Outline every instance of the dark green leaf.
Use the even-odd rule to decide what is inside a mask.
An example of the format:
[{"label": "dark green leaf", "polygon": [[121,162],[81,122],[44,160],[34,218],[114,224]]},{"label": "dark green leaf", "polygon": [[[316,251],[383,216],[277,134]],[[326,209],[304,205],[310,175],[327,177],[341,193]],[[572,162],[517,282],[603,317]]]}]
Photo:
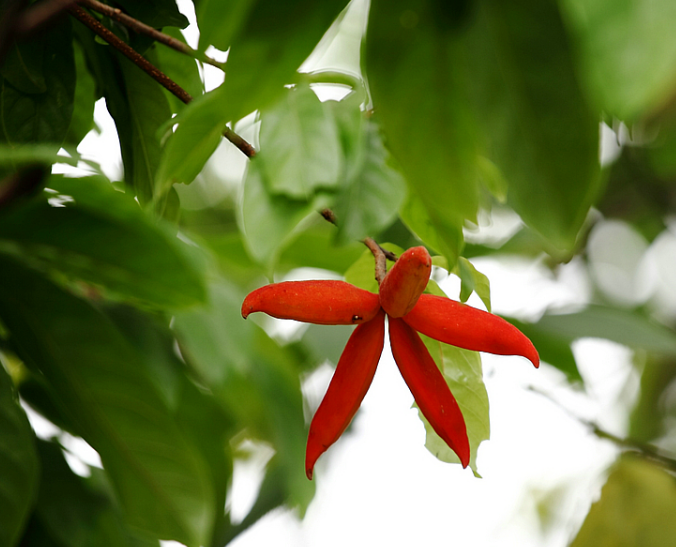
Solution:
[{"label": "dark green leaf", "polygon": [[332,189],[338,186],[342,159],[338,130],[329,104],[320,102],[316,95],[308,85],[299,85],[286,91],[283,99],[274,106],[261,112],[260,146],[261,150],[255,161],[260,162],[270,194],[281,194],[294,199],[309,199],[317,189]]},{"label": "dark green leaf", "polygon": [[571,542],[571,547],[597,547],[603,545],[619,547],[676,547],[676,522],[672,517],[676,509],[676,487],[673,476],[651,463],[634,458],[622,458],[614,468],[601,492],[601,498],[593,504],[576,538]]},{"label": "dark green leaf", "polygon": [[[33,91],[41,89],[40,80],[36,75],[38,56],[32,57],[31,68],[16,64],[5,73],[12,79],[0,78],[0,140],[14,147],[26,143],[51,143],[57,151],[65,137],[71,122],[75,88],[75,68],[74,64],[70,21],[66,19],[51,29],[44,36],[34,39],[44,44],[44,50],[41,56],[41,73],[44,80],[44,90],[40,92],[26,92],[14,86],[10,80],[25,88],[32,79]],[[36,45],[21,47],[26,48],[40,47]]]},{"label": "dark green leaf", "polygon": [[116,0],[128,14],[154,28],[160,28],[166,26],[174,26],[182,29],[188,26],[189,22],[187,18],[179,11],[175,0],[145,0],[141,2],[137,0]]},{"label": "dark green leaf", "polygon": [[33,39],[14,43],[9,49],[0,70],[0,75],[17,90],[25,94],[41,94],[47,91],[44,71],[45,35]]},{"label": "dark green leaf", "polygon": [[180,429],[163,399],[145,372],[143,358],[106,317],[87,302],[71,295],[31,270],[0,256],[1,267],[5,281],[0,287],[0,315],[21,360],[39,368],[58,395],[59,404],[74,423],[82,437],[98,451],[130,525],[168,539],[174,539],[191,546],[207,544],[213,523],[215,494],[206,462],[193,443]]},{"label": "dark green leaf", "polygon": [[74,108],[71,123],[64,142],[75,147],[80,143],[80,142],[95,125],[94,118],[94,109],[96,98],[96,84],[91,74],[87,68],[84,55],[78,43],[74,43],[74,54],[77,78],[76,82],[74,100]]},{"label": "dark green leaf", "polygon": [[[465,219],[475,220],[478,206],[476,131],[469,106],[469,91],[466,84],[467,69],[461,42],[467,13],[454,9],[462,4],[449,5],[445,2],[399,0],[395,2],[373,1],[367,35],[366,61],[375,109],[381,122],[388,144],[406,176],[411,190],[419,199],[435,229],[442,234],[441,238],[456,241]],[[453,264],[459,252],[458,245],[448,245],[440,249]]]},{"label": "dark green leaf", "polygon": [[571,250],[584,220],[600,189],[598,152],[599,118],[586,104],[577,79],[570,46],[556,3],[552,0],[523,0],[507,3],[496,0],[482,0],[483,17],[476,23],[470,42],[470,64],[474,71],[474,96],[477,111],[484,124],[485,143],[491,159],[502,172],[509,185],[508,200],[526,223],[546,237],[553,245],[563,250]]},{"label": "dark green leaf", "polygon": [[16,253],[24,259],[36,261],[50,268],[105,287],[128,298],[136,299],[160,306],[182,306],[194,304],[204,299],[204,287],[200,270],[200,263],[195,260],[193,252],[166,228],[145,215],[133,199],[116,191],[104,179],[95,177],[72,179],[53,176],[47,185],[74,200],[65,207],[51,207],[43,200],[35,200],[0,217],[0,240],[4,241],[4,250]]},{"label": "dark green leaf", "polygon": [[19,538],[34,500],[38,483],[39,466],[35,448],[35,441],[32,429],[14,391],[11,378],[0,363],[0,485],[0,545],[11,547],[17,544]]}]

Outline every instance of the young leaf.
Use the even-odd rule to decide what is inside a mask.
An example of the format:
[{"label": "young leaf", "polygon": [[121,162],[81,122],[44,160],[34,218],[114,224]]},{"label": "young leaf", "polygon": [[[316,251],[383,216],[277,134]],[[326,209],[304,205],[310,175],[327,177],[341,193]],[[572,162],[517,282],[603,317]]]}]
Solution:
[{"label": "young leaf", "polygon": [[31,427],[14,391],[11,378],[0,363],[0,485],[0,545],[11,547],[17,544],[35,498],[39,474],[39,465],[35,448],[35,439]]},{"label": "young leaf", "polygon": [[464,257],[460,257],[456,266],[453,270],[461,279],[461,286],[460,301],[465,303],[474,291],[479,296],[489,312],[491,311],[490,288],[490,283],[487,277],[476,269],[472,263]]},{"label": "young leaf", "polygon": [[58,396],[58,403],[72,420],[81,436],[98,452],[130,524],[159,537],[176,540],[190,546],[207,545],[214,519],[214,491],[206,463],[197,448],[181,430],[155,387],[146,374],[143,359],[108,318],[87,302],[71,295],[38,274],[0,255],[0,265],[5,281],[0,287],[0,315],[21,360],[39,368]]}]

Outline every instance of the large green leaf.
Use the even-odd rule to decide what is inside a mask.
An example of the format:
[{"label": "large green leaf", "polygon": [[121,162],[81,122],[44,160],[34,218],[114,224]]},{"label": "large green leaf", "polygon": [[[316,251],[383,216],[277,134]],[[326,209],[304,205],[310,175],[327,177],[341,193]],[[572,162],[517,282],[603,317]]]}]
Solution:
[{"label": "large green leaf", "polygon": [[[269,0],[227,2],[216,2],[212,0],[205,5],[205,11],[197,9],[202,21],[206,18],[218,18],[218,27],[227,22],[219,31],[218,43],[222,49],[230,48],[226,66],[227,76],[225,83],[219,89],[223,102],[222,122],[238,120],[257,109],[265,108],[284,93],[284,85],[293,83],[296,71],[312,51],[337,16],[348,3],[344,0],[326,0],[320,3],[309,0],[296,0],[284,2]],[[199,48],[203,48],[207,45],[202,41]],[[209,32],[208,36],[213,37],[217,34]]]},{"label": "large green leaf", "polygon": [[[436,230],[450,229],[450,239],[455,240],[466,218],[475,221],[478,205],[476,127],[472,118],[467,84],[468,72],[463,54],[463,40],[469,2],[452,3],[430,0],[423,1],[399,0],[392,2],[376,0],[372,4],[367,35],[366,66],[373,96],[374,108],[382,125],[388,144],[407,177],[410,189],[419,199]],[[439,250],[453,263],[460,250],[449,245]]]},{"label": "large green leaf", "polygon": [[576,538],[571,542],[571,547],[676,547],[676,521],[672,518],[676,508],[676,487],[673,476],[651,463],[634,458],[623,458],[615,466],[602,490],[600,499],[593,504]]},{"label": "large green leaf", "polygon": [[35,449],[35,440],[31,427],[14,391],[11,379],[0,363],[0,544],[9,547],[16,545],[28,516],[35,497],[39,473],[39,466]]},{"label": "large green leaf", "polygon": [[112,499],[90,479],[83,479],[72,472],[65,460],[61,449],[56,443],[38,441],[38,449],[43,475],[36,507],[21,544],[27,547],[63,546],[84,547],[88,546],[113,547],[123,546],[136,547],[150,547],[159,545],[157,540],[141,539],[123,520]]},{"label": "large green leaf", "polygon": [[202,301],[205,295],[199,262],[195,259],[188,246],[176,238],[167,228],[148,217],[133,199],[114,190],[113,186],[101,177],[90,177],[75,179],[53,176],[48,185],[74,200],[65,207],[52,207],[45,201],[37,199],[0,217],[0,240],[4,251],[16,253],[24,260],[35,261],[47,267],[105,287],[125,297],[151,303],[161,307],[190,305]]},{"label": "large green leaf", "polygon": [[317,189],[334,189],[339,183],[342,159],[338,130],[329,104],[320,102],[317,96],[307,84],[302,84],[286,91],[283,99],[272,107],[261,112],[260,146],[261,150],[256,159],[260,163],[270,192],[274,194],[282,194],[294,199],[309,199]]},{"label": "large green leaf", "polygon": [[327,205],[327,201],[321,196],[316,196],[312,203],[302,200],[294,200],[284,196],[273,195],[269,192],[260,166],[257,161],[250,162],[244,186],[239,222],[245,237],[245,242],[253,258],[259,262],[268,265],[272,265],[283,248],[291,239],[300,222],[315,211],[319,210]]},{"label": "large green leaf", "polygon": [[[462,349],[442,343],[425,336],[420,335],[437,365],[443,373],[447,383],[458,403],[462,412],[465,422],[470,445],[470,466],[477,477],[476,457],[479,445],[490,437],[489,400],[483,380],[481,357],[479,353]],[[419,414],[425,425],[426,433],[426,448],[440,460],[451,463],[460,463],[459,458],[437,434],[421,413]]]},{"label": "large green leaf", "polygon": [[600,188],[598,152],[599,116],[587,106],[577,78],[570,45],[555,0],[521,0],[509,3],[496,0],[481,0],[481,14],[468,40],[469,64],[473,69],[473,97],[484,126],[485,144],[491,158],[509,183],[508,200],[527,224],[541,233],[555,246],[564,250],[572,250],[578,233]]},{"label": "large green leaf", "polygon": [[178,313],[175,317],[174,325],[183,355],[228,412],[238,418],[238,424],[254,437],[269,442],[277,452],[283,472],[284,488],[290,505],[299,507],[304,511],[314,492],[314,485],[305,478],[303,466],[306,437],[299,378],[299,356],[289,347],[281,348],[250,320],[242,320],[240,312],[244,295],[223,280],[211,285],[209,305]]},{"label": "large green leaf", "polygon": [[338,103],[331,102],[341,133],[345,163],[341,177],[341,184],[333,210],[338,220],[338,242],[345,243],[375,235],[392,223],[406,196],[406,187],[404,179],[398,171],[392,167],[390,156],[383,143],[376,124],[366,118],[360,108],[360,96],[354,92],[351,96]]},{"label": "large green leaf", "polygon": [[95,81],[86,66],[84,54],[80,45],[76,42],[74,45],[74,55],[77,77],[74,95],[74,108],[71,123],[66,134],[65,143],[74,147],[78,146],[81,141],[94,126],[94,112],[95,102],[98,97],[96,96]]},{"label": "large green leaf", "polygon": [[0,255],[0,266],[5,281],[0,287],[0,317],[20,358],[40,370],[58,396],[58,403],[76,426],[82,437],[97,450],[130,524],[162,538],[180,541],[190,546],[206,545],[214,520],[214,490],[206,462],[190,438],[182,432],[166,403],[147,374],[143,359],[108,318],[86,301],[71,295],[38,274]]},{"label": "large green leaf", "polygon": [[673,22],[676,17],[676,4],[668,0],[562,0],[562,5],[565,9],[573,26],[578,43],[583,76],[589,92],[600,108],[608,114],[630,121],[666,101],[673,95],[676,79],[673,68],[676,61],[676,36],[673,30]]},{"label": "large green leaf", "polygon": [[3,70],[3,76],[0,80],[0,140],[14,146],[26,143],[51,143],[57,151],[65,137],[71,122],[75,88],[75,69],[72,46],[70,21],[64,20],[40,37],[33,38],[31,44],[20,46],[10,58],[10,61],[20,54],[22,62],[13,62]]}]

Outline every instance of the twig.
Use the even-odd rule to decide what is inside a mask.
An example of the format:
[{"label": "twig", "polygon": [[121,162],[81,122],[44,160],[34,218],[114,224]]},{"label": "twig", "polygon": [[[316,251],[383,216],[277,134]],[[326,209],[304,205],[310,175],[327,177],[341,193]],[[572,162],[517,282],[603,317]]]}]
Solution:
[{"label": "twig", "polygon": [[[67,8],[72,15],[125,56],[183,102],[187,104],[193,100],[192,96],[136,51],[119,38],[83,9],[76,5],[72,5]],[[248,157],[253,157],[256,151],[248,142],[228,128],[223,131],[223,136],[227,139]]]},{"label": "twig", "polygon": [[190,56],[223,70],[223,64],[193,49],[186,44],[126,14],[119,9],[102,3],[97,0],[80,0],[80,4],[105,15],[140,34],[144,34],[165,45],[179,52]]},{"label": "twig", "polygon": [[327,208],[320,211],[320,213],[324,218],[326,220],[331,223],[335,225],[337,225],[337,223],[335,215],[331,209]]},{"label": "twig", "polygon": [[533,386],[529,386],[529,390],[546,398],[557,406],[572,418],[590,429],[593,434],[599,438],[613,442],[617,446],[636,453],[659,464],[672,471],[676,472],[676,459],[667,454],[654,445],[630,438],[623,438],[615,435],[603,429],[595,422],[587,420],[576,415],[558,401],[545,392]]},{"label": "twig", "polygon": [[375,259],[375,278],[379,285],[382,281],[387,273],[385,252],[376,241],[369,237],[368,237],[363,240],[364,244],[365,244],[373,254]]}]

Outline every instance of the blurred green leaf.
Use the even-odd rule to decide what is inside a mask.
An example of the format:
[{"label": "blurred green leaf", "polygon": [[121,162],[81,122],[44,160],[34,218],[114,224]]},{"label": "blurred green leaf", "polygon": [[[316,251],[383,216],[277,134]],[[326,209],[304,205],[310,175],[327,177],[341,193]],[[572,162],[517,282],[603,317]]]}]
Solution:
[{"label": "blurred green leaf", "polygon": [[342,158],[338,132],[330,105],[320,102],[316,95],[308,85],[302,84],[286,91],[282,99],[272,107],[261,112],[260,146],[261,150],[256,159],[260,163],[270,194],[283,194],[292,199],[309,199],[317,189],[332,189],[338,185]]},{"label": "blurred green leaf", "polygon": [[[391,150],[406,176],[411,192],[417,196],[429,219],[442,240],[456,241],[465,219],[475,220],[478,206],[476,128],[472,118],[466,80],[468,76],[463,55],[462,39],[471,4],[467,2],[451,3],[428,0],[424,1],[398,0],[396,2],[374,1],[371,7],[366,46],[366,66],[376,112]],[[440,250],[452,264],[460,251],[459,245],[446,243]],[[406,223],[423,239],[418,226]]]},{"label": "blurred green leaf", "polygon": [[283,196],[270,194],[259,164],[253,160],[248,167],[248,171],[245,181],[239,223],[244,234],[246,245],[252,257],[257,261],[268,266],[272,265],[282,251],[285,244],[290,241],[300,222],[314,212],[323,209],[327,204],[327,199],[320,195],[315,196],[312,203],[301,200],[294,200]]},{"label": "blurred green leaf", "polygon": [[35,498],[40,470],[36,452],[34,435],[24,411],[20,406],[11,379],[0,363],[0,485],[0,545],[11,547],[17,544]]},{"label": "blurred green leaf", "polygon": [[158,546],[158,540],[143,539],[125,523],[111,499],[103,492],[98,490],[91,480],[83,479],[72,472],[65,460],[62,451],[58,445],[52,442],[38,441],[38,450],[43,471],[43,479],[41,483],[36,508],[21,545],[40,547],[51,545],[81,547],[92,545],[104,547],[116,547],[120,546],[143,547]]},{"label": "blurred green leaf", "polygon": [[203,168],[206,162],[216,149],[220,143],[225,126],[225,122],[220,120],[219,112],[222,99],[217,93],[212,92],[198,98],[185,107],[178,118],[178,126],[174,133],[170,135],[163,149],[157,175],[157,193],[161,195],[167,192],[173,183],[191,183]]},{"label": "blurred green leaf", "polygon": [[676,4],[668,0],[656,0],[649,2],[625,0],[566,0],[561,3],[572,25],[579,49],[582,72],[590,94],[596,102],[600,110],[624,120],[632,121],[653,108],[668,101],[673,94],[675,84],[673,67],[676,62],[676,36],[673,31],[673,22],[676,17]]},{"label": "blurred green leaf", "polygon": [[483,134],[489,157],[502,172],[509,185],[508,201],[527,224],[538,231],[560,250],[571,250],[587,214],[601,187],[598,156],[599,144],[599,116],[587,106],[577,78],[570,44],[556,4],[553,0],[521,0],[509,3],[493,0],[483,0],[481,13],[485,18],[479,19],[469,40],[469,62],[474,72],[472,96],[484,127]]},{"label": "blurred green leaf", "polygon": [[44,72],[45,36],[43,35],[34,39],[15,42],[8,47],[5,59],[0,67],[0,75],[12,86],[18,91],[25,94],[41,94],[47,92],[47,85]]},{"label": "blurred green leaf", "polygon": [[15,148],[5,144],[0,144],[0,167],[16,167],[24,165],[32,165],[38,163],[50,164],[57,163],[62,163],[74,166],[78,163],[79,156],[76,152],[72,151],[73,157],[58,153],[54,146],[49,144],[26,144]]},{"label": "blurred green leaf", "polygon": [[628,436],[633,439],[647,443],[656,441],[661,438],[673,438],[673,427],[672,418],[674,411],[674,402],[668,395],[673,388],[676,377],[676,359],[673,355],[668,357],[648,354],[642,367],[639,396],[631,412]]},{"label": "blurred green leaf", "polygon": [[[274,0],[242,1],[222,3],[211,1],[206,4],[209,17],[218,17],[219,44],[222,49],[231,48],[226,65],[227,77],[225,83],[216,91],[221,95],[223,109],[221,118],[223,122],[236,121],[256,110],[264,109],[285,93],[284,85],[294,83],[296,71],[312,51],[337,16],[347,4],[346,0],[326,0],[320,3],[309,0],[295,0],[284,2]],[[204,49],[207,45],[201,40],[199,49]],[[222,21],[228,22],[224,31]],[[216,32],[208,34],[214,38]],[[207,17],[204,13],[201,22]],[[213,22],[206,25],[213,27]]]},{"label": "blurred green leaf", "polygon": [[206,545],[214,519],[214,490],[206,462],[189,438],[180,429],[159,393],[144,371],[143,357],[133,348],[109,319],[87,302],[69,294],[36,273],[0,255],[0,267],[6,282],[0,286],[0,316],[21,359],[40,369],[58,396],[58,403],[72,420],[82,437],[98,451],[129,524],[163,538],[174,539],[190,546]]},{"label": "blurred green leaf", "polygon": [[622,309],[591,305],[578,313],[560,314],[546,314],[533,326],[543,333],[557,336],[563,340],[571,340],[586,337],[607,339],[632,348],[642,349],[660,354],[676,355],[676,333],[657,323],[634,312]]},{"label": "blurred green leaf", "polygon": [[118,294],[160,306],[186,306],[202,301],[205,294],[199,263],[187,245],[180,241],[165,227],[146,216],[134,200],[118,192],[100,176],[75,179],[53,176],[47,184],[75,201],[64,207],[51,207],[45,201],[37,199],[0,217],[0,238],[4,252],[12,252],[27,261],[35,261],[48,267],[89,282],[100,284]]},{"label": "blurred green leaf", "polygon": [[574,383],[582,383],[583,380],[577,367],[576,361],[570,345],[571,340],[566,337],[562,337],[559,333],[541,329],[539,323],[525,323],[509,317],[503,317],[508,321],[518,328],[521,332],[529,338],[537,350],[541,360],[555,367],[565,374],[569,382]]},{"label": "blurred green leaf", "polygon": [[95,102],[98,97],[96,95],[96,84],[86,65],[84,54],[79,43],[74,42],[74,55],[77,79],[76,80],[74,96],[74,108],[72,118],[65,139],[66,144],[76,147],[95,125],[94,118],[94,112]]},{"label": "blurred green leaf", "polygon": [[[360,257],[349,267],[345,273],[345,281],[365,290],[375,293],[379,293],[379,287],[375,277],[375,262],[374,257],[371,251],[367,249],[362,252]],[[397,256],[401,255],[404,250],[396,245],[389,243],[382,243],[380,247],[392,252]],[[388,262],[386,266],[391,267],[392,263]]]},{"label": "blurred green leaf", "polygon": [[[422,335],[420,335],[442,373],[462,412],[465,422],[470,445],[470,465],[475,475],[479,477],[476,465],[477,453],[480,443],[490,438],[489,404],[487,392],[484,384],[480,354],[445,344]],[[460,463],[459,458],[437,434],[419,411],[419,415],[425,426],[426,432],[426,447],[436,458],[449,463]]]},{"label": "blurred green leaf", "polygon": [[[31,50],[29,68],[23,63],[16,62],[5,68],[0,84],[0,140],[14,147],[26,143],[50,143],[57,151],[65,137],[71,122],[75,89],[75,69],[71,39],[71,27],[69,19],[65,19],[37,39],[37,44],[22,46],[21,51]],[[24,89],[16,88],[11,82],[19,85]],[[40,54],[40,42],[44,48]]]},{"label": "blurred green leaf", "polygon": [[484,304],[489,313],[491,311],[490,288],[490,283],[487,277],[482,273],[478,271],[470,261],[463,257],[460,257],[453,272],[459,276],[461,280],[460,302],[466,302],[473,292],[477,294]]},{"label": "blurred green leaf", "polygon": [[634,458],[622,458],[613,468],[601,493],[601,497],[592,507],[575,539],[570,547],[669,547],[676,546],[676,521],[672,518],[676,508],[676,486],[672,476],[653,464]]},{"label": "blurred green leaf", "polygon": [[136,0],[116,0],[128,14],[154,28],[160,28],[166,26],[174,26],[182,29],[188,26],[189,22],[187,18],[179,11],[175,0],[145,0],[141,3]]},{"label": "blurred green leaf", "polygon": [[391,166],[391,159],[382,141],[376,124],[365,118],[359,107],[360,98],[356,93],[339,103],[332,103],[341,131],[346,164],[340,188],[333,211],[338,219],[338,241],[344,243],[354,240],[361,240],[368,236],[374,236],[393,222],[406,197],[406,184],[400,173]]}]

